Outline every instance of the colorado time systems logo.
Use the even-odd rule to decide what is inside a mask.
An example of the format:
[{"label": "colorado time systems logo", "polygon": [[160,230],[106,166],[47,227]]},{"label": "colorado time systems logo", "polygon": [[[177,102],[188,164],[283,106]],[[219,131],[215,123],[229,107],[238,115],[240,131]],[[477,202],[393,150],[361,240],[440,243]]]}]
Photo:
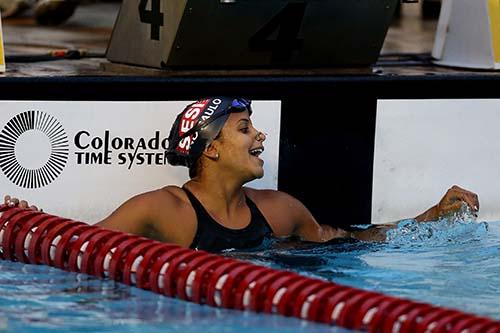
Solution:
[{"label": "colorado time systems logo", "polygon": [[41,111],[30,110],[17,115],[8,121],[0,133],[0,168],[9,180],[20,187],[31,189],[43,187],[55,180],[62,172],[68,159],[69,149],[67,134],[56,118]]}]

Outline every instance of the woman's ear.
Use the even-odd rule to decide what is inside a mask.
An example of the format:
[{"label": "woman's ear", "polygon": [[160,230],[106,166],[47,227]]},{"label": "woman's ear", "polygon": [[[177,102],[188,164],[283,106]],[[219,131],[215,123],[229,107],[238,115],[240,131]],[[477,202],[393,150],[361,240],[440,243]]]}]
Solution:
[{"label": "woman's ear", "polygon": [[207,146],[203,152],[203,155],[212,160],[214,160],[214,161],[219,159],[219,154],[217,150],[217,147],[214,146],[216,145],[210,144],[208,147]]}]

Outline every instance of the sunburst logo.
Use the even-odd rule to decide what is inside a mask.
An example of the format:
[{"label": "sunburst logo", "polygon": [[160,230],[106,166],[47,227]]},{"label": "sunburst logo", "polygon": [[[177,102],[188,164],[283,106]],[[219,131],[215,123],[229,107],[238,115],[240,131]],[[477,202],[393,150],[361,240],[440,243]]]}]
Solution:
[{"label": "sunburst logo", "polygon": [[68,159],[69,147],[67,134],[57,119],[52,116],[40,111],[30,110],[17,115],[9,120],[0,133],[0,168],[9,180],[20,187],[31,189],[43,187],[55,180],[62,172]]}]

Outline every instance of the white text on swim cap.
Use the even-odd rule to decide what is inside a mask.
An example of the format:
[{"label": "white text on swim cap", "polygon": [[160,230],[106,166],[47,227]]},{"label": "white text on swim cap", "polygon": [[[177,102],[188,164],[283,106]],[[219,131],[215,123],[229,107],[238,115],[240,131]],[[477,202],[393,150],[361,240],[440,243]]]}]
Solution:
[{"label": "white text on swim cap", "polygon": [[[204,110],[201,116],[201,120],[205,121],[213,115],[223,101],[220,99],[215,99],[211,100],[207,100],[199,101],[191,106],[184,114],[181,120],[181,123],[179,127],[179,136],[183,135],[187,132],[194,127],[200,117],[201,110]],[[198,137],[198,132],[195,133],[182,139],[179,143],[176,149],[177,150],[183,153],[189,153],[191,147]],[[207,106],[210,102],[210,104],[207,108]]]},{"label": "white text on swim cap", "polygon": [[[191,105],[189,109],[182,116],[178,135],[181,137],[186,133],[192,128],[194,127],[202,111],[206,106],[210,100],[203,100]],[[189,153],[192,143],[197,139],[197,133],[186,137],[181,140],[175,149],[183,153]]]}]

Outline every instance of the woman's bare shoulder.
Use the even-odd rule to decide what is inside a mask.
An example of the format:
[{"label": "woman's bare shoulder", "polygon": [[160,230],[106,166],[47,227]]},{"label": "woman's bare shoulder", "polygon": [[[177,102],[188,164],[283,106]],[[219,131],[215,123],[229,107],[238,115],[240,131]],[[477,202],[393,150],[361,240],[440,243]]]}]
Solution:
[{"label": "woman's bare shoulder", "polygon": [[244,187],[245,194],[254,201],[274,201],[274,203],[281,201],[286,201],[294,198],[286,193],[281,191],[270,189],[257,189],[248,187]]},{"label": "woman's bare shoulder", "polygon": [[170,196],[176,199],[184,201],[188,198],[187,197],[184,190],[180,187],[176,185],[169,185],[159,189],[156,191],[158,195]]},{"label": "woman's bare shoulder", "polygon": [[281,214],[291,213],[290,208],[301,205],[299,201],[292,196],[284,192],[276,190],[268,189],[256,189],[245,187],[244,190],[246,195],[260,208],[264,210],[271,211],[281,211]]},{"label": "woman's bare shoulder", "polygon": [[157,204],[163,203],[163,205],[174,206],[178,208],[185,206],[190,204],[187,196],[185,192],[181,187],[173,185],[169,185],[153,191],[144,193],[148,200],[156,203]]},{"label": "woman's bare shoulder", "polygon": [[188,204],[189,204],[187,197],[181,188],[174,186],[168,186],[139,194],[138,194],[126,201],[120,208],[122,208],[140,212],[140,211],[152,213],[157,212],[163,214],[162,211],[166,209],[170,210],[175,209],[180,209]]},{"label": "woman's bare shoulder", "polygon": [[273,233],[277,236],[287,236],[291,235],[295,227],[295,210],[290,208],[294,206],[295,199],[287,193],[281,191],[269,189],[256,189],[245,187],[244,189],[245,193],[257,206],[273,229]]},{"label": "woman's bare shoulder", "polygon": [[[189,205],[187,197],[184,198],[182,189],[174,186],[169,186],[140,194],[128,200],[123,204],[109,216],[97,224],[103,227],[110,229],[123,231],[153,238],[154,239],[183,245],[188,244],[194,234],[196,218]],[[180,220],[187,222],[182,224],[182,229],[176,222]]]},{"label": "woman's bare shoulder", "polygon": [[[155,239],[187,246],[192,242],[196,228],[196,215],[184,190],[177,186],[167,186],[148,193],[149,199],[149,203],[151,207],[152,224],[156,233]],[[179,224],[180,220],[184,223]]]},{"label": "woman's bare shoulder", "polygon": [[307,209],[301,201],[289,194],[283,191],[267,189],[256,189],[245,187],[244,189],[247,196],[260,208],[274,215],[278,213],[285,218],[292,218],[304,213]]}]

